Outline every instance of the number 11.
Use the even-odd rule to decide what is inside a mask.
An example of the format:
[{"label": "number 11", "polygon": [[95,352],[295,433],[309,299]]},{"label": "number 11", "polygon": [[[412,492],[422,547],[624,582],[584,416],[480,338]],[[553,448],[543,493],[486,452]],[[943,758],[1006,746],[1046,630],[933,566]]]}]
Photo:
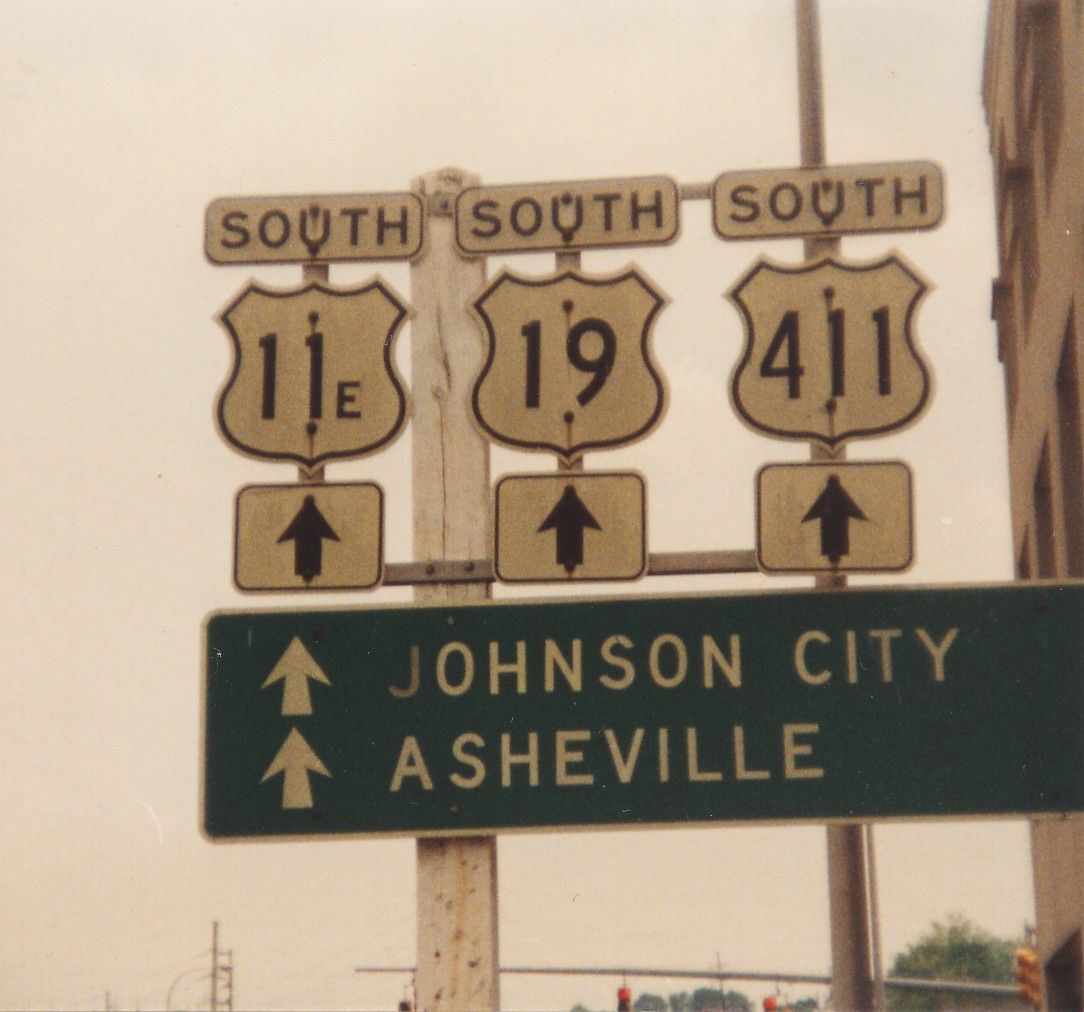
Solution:
[{"label": "number 11", "polygon": [[[277,333],[269,332],[259,339],[258,345],[262,352],[262,384],[261,417],[267,421],[275,418],[276,406]],[[309,414],[310,420],[322,419],[323,397],[323,333],[314,331],[306,337],[305,342],[310,351]]]}]

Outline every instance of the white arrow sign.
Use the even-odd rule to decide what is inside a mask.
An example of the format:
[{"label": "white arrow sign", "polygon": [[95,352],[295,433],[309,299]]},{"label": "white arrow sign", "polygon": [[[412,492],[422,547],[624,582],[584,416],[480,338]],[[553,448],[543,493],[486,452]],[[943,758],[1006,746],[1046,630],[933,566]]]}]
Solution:
[{"label": "white arrow sign", "polygon": [[266,688],[280,681],[284,682],[282,710],[282,716],[304,716],[311,715],[313,711],[308,683],[310,679],[330,686],[331,682],[298,637],[295,636],[260,688]]},{"label": "white arrow sign", "polygon": [[304,809],[314,807],[309,775],[310,771],[331,778],[330,773],[298,730],[294,727],[261,779],[261,783],[280,773],[284,774],[282,809]]}]

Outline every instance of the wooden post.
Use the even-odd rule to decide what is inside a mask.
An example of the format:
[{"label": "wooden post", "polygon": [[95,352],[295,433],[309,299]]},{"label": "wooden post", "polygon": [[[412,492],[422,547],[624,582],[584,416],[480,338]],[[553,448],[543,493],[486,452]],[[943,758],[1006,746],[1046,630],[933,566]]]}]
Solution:
[{"label": "wooden post", "polygon": [[[869,914],[867,902],[866,853],[862,825],[828,825],[827,830],[827,856],[832,968],[832,1003],[834,1008],[851,1012],[865,1012],[874,1008],[875,991],[871,977]],[[818,6],[817,0],[796,0],[796,25],[798,64],[801,163],[804,168],[825,165],[824,110],[821,69]],[[839,252],[840,242],[836,237],[806,239],[803,251],[807,260]],[[810,452],[813,460],[842,460],[845,455],[842,446],[835,454],[814,443]],[[815,577],[817,587],[842,587],[846,585],[846,577],[837,573]]]},{"label": "wooden post", "polygon": [[[414,558],[422,563],[448,559],[484,559],[490,556],[490,487],[488,447],[469,417],[469,392],[483,364],[483,342],[467,309],[470,297],[481,287],[485,276],[484,259],[464,259],[456,250],[452,214],[456,192],[479,181],[474,175],[448,168],[416,179],[412,187],[427,200],[427,244],[424,254],[411,268],[411,301],[414,311],[411,344],[412,452]],[[417,843],[417,937],[416,1008],[421,1012],[486,1012],[499,1009],[499,977],[496,837],[418,839]],[[490,597],[490,586],[483,584],[438,584],[416,587],[415,599],[458,601]]]}]

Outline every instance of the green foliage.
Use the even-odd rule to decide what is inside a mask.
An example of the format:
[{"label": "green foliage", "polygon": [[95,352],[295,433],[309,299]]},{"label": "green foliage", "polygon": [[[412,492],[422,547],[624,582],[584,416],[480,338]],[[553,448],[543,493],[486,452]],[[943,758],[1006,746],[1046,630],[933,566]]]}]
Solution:
[{"label": "green foliage", "polygon": [[660,995],[649,993],[641,993],[633,1003],[633,1009],[637,1012],[666,1012],[667,1008],[667,1001]]},{"label": "green foliage", "polygon": [[[950,916],[947,923],[934,922],[926,934],[897,956],[888,975],[914,978],[1004,984],[1013,984],[1013,949],[1020,941],[1000,938],[978,927],[959,914]],[[910,1012],[914,1010],[969,1009],[990,1009],[1005,1005],[1003,1000],[945,992],[907,992],[889,987],[886,998],[888,1007],[893,1012]]]},{"label": "green foliage", "polygon": [[674,993],[669,996],[668,1005],[659,1006],[659,1012],[663,1012],[668,1007],[671,1012],[706,1012],[710,1010],[722,1009],[726,1012],[749,1012],[753,1007],[751,1001],[744,994],[731,990],[726,991],[725,994],[716,988],[703,987],[695,990],[691,995],[687,992]]}]

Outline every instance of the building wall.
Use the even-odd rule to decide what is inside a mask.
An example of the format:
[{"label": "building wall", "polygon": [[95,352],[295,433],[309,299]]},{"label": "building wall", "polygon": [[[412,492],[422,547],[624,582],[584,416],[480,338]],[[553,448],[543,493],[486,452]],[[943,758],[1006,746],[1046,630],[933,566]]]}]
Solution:
[{"label": "building wall", "polygon": [[[1084,375],[1084,0],[992,0],[988,17],[983,93],[990,133],[998,219],[999,275],[993,282],[992,314],[998,325],[998,353],[1004,367],[1009,439],[1013,540],[1019,578],[1084,577],[1084,395],[1081,382]],[[1084,1003],[1084,968],[1080,954],[1084,923],[1084,817],[1033,821],[1032,838],[1039,956],[1046,969],[1046,996],[1051,1008],[1081,1008]]]}]

